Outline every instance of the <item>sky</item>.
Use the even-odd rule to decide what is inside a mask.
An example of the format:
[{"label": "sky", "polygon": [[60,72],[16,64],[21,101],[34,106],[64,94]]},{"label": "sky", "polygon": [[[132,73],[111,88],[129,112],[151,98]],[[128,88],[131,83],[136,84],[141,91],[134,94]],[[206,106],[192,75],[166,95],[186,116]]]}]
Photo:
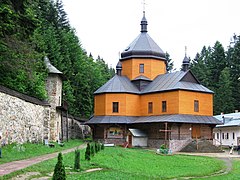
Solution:
[{"label": "sky", "polygon": [[75,29],[81,43],[82,47],[96,59],[98,55],[105,60],[108,65],[115,68],[120,58],[120,54],[140,33],[140,22],[143,16],[143,11],[145,8],[145,13],[148,24],[148,33],[164,52],[169,52],[170,58],[174,61],[174,65],[177,70],[181,67],[182,61],[185,55],[185,46],[187,46],[187,56],[193,59],[197,52],[201,52],[203,45],[213,47],[216,41],[220,41],[226,50],[230,43],[231,39],[234,34],[240,35],[240,25],[239,21],[240,15],[240,0],[144,0],[63,0],[64,8],[68,16],[71,26]]}]

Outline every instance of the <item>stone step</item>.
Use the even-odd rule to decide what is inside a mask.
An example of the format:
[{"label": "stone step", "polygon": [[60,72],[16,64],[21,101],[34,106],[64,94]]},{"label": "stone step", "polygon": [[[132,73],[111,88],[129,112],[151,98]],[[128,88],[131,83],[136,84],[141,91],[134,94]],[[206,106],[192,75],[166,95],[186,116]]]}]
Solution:
[{"label": "stone step", "polygon": [[216,153],[223,152],[219,147],[215,146],[210,142],[206,140],[200,140],[198,141],[194,140],[191,142],[181,150],[179,151],[182,152],[194,152],[211,153]]}]

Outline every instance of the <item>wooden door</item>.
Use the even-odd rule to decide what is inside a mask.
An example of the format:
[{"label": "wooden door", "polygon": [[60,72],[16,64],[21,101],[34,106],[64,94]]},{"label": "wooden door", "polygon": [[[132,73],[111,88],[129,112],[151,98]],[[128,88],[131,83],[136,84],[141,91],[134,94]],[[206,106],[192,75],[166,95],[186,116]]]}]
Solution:
[{"label": "wooden door", "polygon": [[132,147],[132,135],[128,135],[128,147]]},{"label": "wooden door", "polygon": [[194,139],[202,137],[201,136],[201,125],[192,125],[192,138]]}]

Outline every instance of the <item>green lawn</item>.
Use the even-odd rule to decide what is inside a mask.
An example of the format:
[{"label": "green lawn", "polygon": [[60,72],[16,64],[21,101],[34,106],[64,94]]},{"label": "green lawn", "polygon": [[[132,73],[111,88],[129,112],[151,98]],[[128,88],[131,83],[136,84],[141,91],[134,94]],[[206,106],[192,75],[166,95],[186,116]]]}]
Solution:
[{"label": "green lawn", "polygon": [[24,144],[21,146],[19,146],[15,144],[8,145],[3,147],[2,150],[2,157],[0,160],[0,164],[2,164],[8,162],[24,159],[45,154],[56,152],[66,149],[67,149],[81,145],[84,142],[81,140],[69,140],[69,142],[64,142],[64,146],[62,147],[60,147],[56,142],[54,148],[51,148],[42,144],[32,144],[28,143]]},{"label": "green lawn", "polygon": [[[170,155],[166,156],[162,155],[157,155],[151,151],[139,149],[126,149],[118,147],[109,147],[95,155],[90,161],[85,161],[84,158],[85,149],[81,151],[81,172],[75,172],[71,169],[74,163],[74,153],[71,153],[63,155],[63,159],[67,174],[67,179],[164,179],[178,177],[187,177],[191,176],[198,177],[211,174],[218,171],[224,167],[223,162],[217,159],[212,158],[208,157],[203,157],[180,155]],[[5,176],[2,178],[7,179],[17,174],[28,172],[40,172],[42,177],[43,176],[47,175],[54,170],[54,167],[57,161],[56,158],[30,167],[23,170],[10,175]],[[83,172],[88,169],[95,168],[100,166],[104,170],[89,173]]]},{"label": "green lawn", "polygon": [[233,169],[230,173],[220,176],[212,177],[208,177],[208,180],[239,180],[240,178],[240,160],[234,160],[233,163]]}]

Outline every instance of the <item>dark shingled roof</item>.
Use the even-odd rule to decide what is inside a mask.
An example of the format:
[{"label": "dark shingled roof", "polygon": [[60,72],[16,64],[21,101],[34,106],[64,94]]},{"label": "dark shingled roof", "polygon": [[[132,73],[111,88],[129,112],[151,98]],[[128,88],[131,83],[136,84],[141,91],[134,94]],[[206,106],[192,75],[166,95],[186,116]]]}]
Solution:
[{"label": "dark shingled roof", "polygon": [[[190,71],[182,72],[184,71],[179,71],[177,72],[164,74],[158,76],[151,82],[149,84],[146,88],[141,91],[139,91],[135,85],[125,76],[120,76],[116,75],[105,84],[97,90],[94,94],[109,93],[125,93],[142,94],[146,94],[155,92],[159,92],[177,90],[182,90],[195,91],[207,93],[212,93],[214,92],[205,87],[200,84]],[[148,80],[142,76],[140,77],[135,78],[137,79],[143,79]]]},{"label": "dark shingled roof", "polygon": [[[178,90],[186,90],[204,92],[209,93],[213,93],[213,91],[212,91],[198,83],[198,82],[192,74],[191,71],[185,71],[187,72],[179,71],[177,72],[160,75],[157,76],[154,80],[154,81],[149,84],[142,92],[143,94],[146,93],[159,92],[163,91]],[[187,76],[188,76],[188,78],[184,78]]]},{"label": "dark shingled roof", "polygon": [[126,59],[133,58],[154,58],[158,59],[165,60],[165,54],[162,50],[147,33],[142,33],[121,53],[121,61]]},{"label": "dark shingled roof", "polygon": [[141,23],[141,32],[137,37],[121,54],[121,61],[131,58],[153,58],[158,59],[165,60],[165,54],[162,50],[147,33],[147,21],[145,17],[145,12],[144,14]]},{"label": "dark shingled roof", "polygon": [[205,124],[211,124],[215,125],[217,124],[221,124],[221,121],[220,121],[212,116],[207,116],[191,115],[177,114],[171,114],[173,115],[168,115],[148,116],[142,116],[138,117],[134,116],[95,116],[90,119],[86,124],[110,124],[114,123],[119,124],[130,124],[149,123],[170,122],[175,123],[186,123]]},{"label": "dark shingled roof", "polygon": [[50,73],[54,74],[58,74],[62,75],[63,73],[60,71],[50,63],[50,59],[49,61],[48,57],[45,56],[44,59],[44,61],[49,72]]},{"label": "dark shingled roof", "polygon": [[145,76],[141,75],[132,80],[133,81],[140,80],[151,81],[153,81]]},{"label": "dark shingled roof", "polygon": [[106,83],[96,91],[95,90],[94,94],[107,93],[132,93],[136,94],[140,93],[136,86],[133,84],[131,82],[126,76],[122,76],[116,75]]}]

